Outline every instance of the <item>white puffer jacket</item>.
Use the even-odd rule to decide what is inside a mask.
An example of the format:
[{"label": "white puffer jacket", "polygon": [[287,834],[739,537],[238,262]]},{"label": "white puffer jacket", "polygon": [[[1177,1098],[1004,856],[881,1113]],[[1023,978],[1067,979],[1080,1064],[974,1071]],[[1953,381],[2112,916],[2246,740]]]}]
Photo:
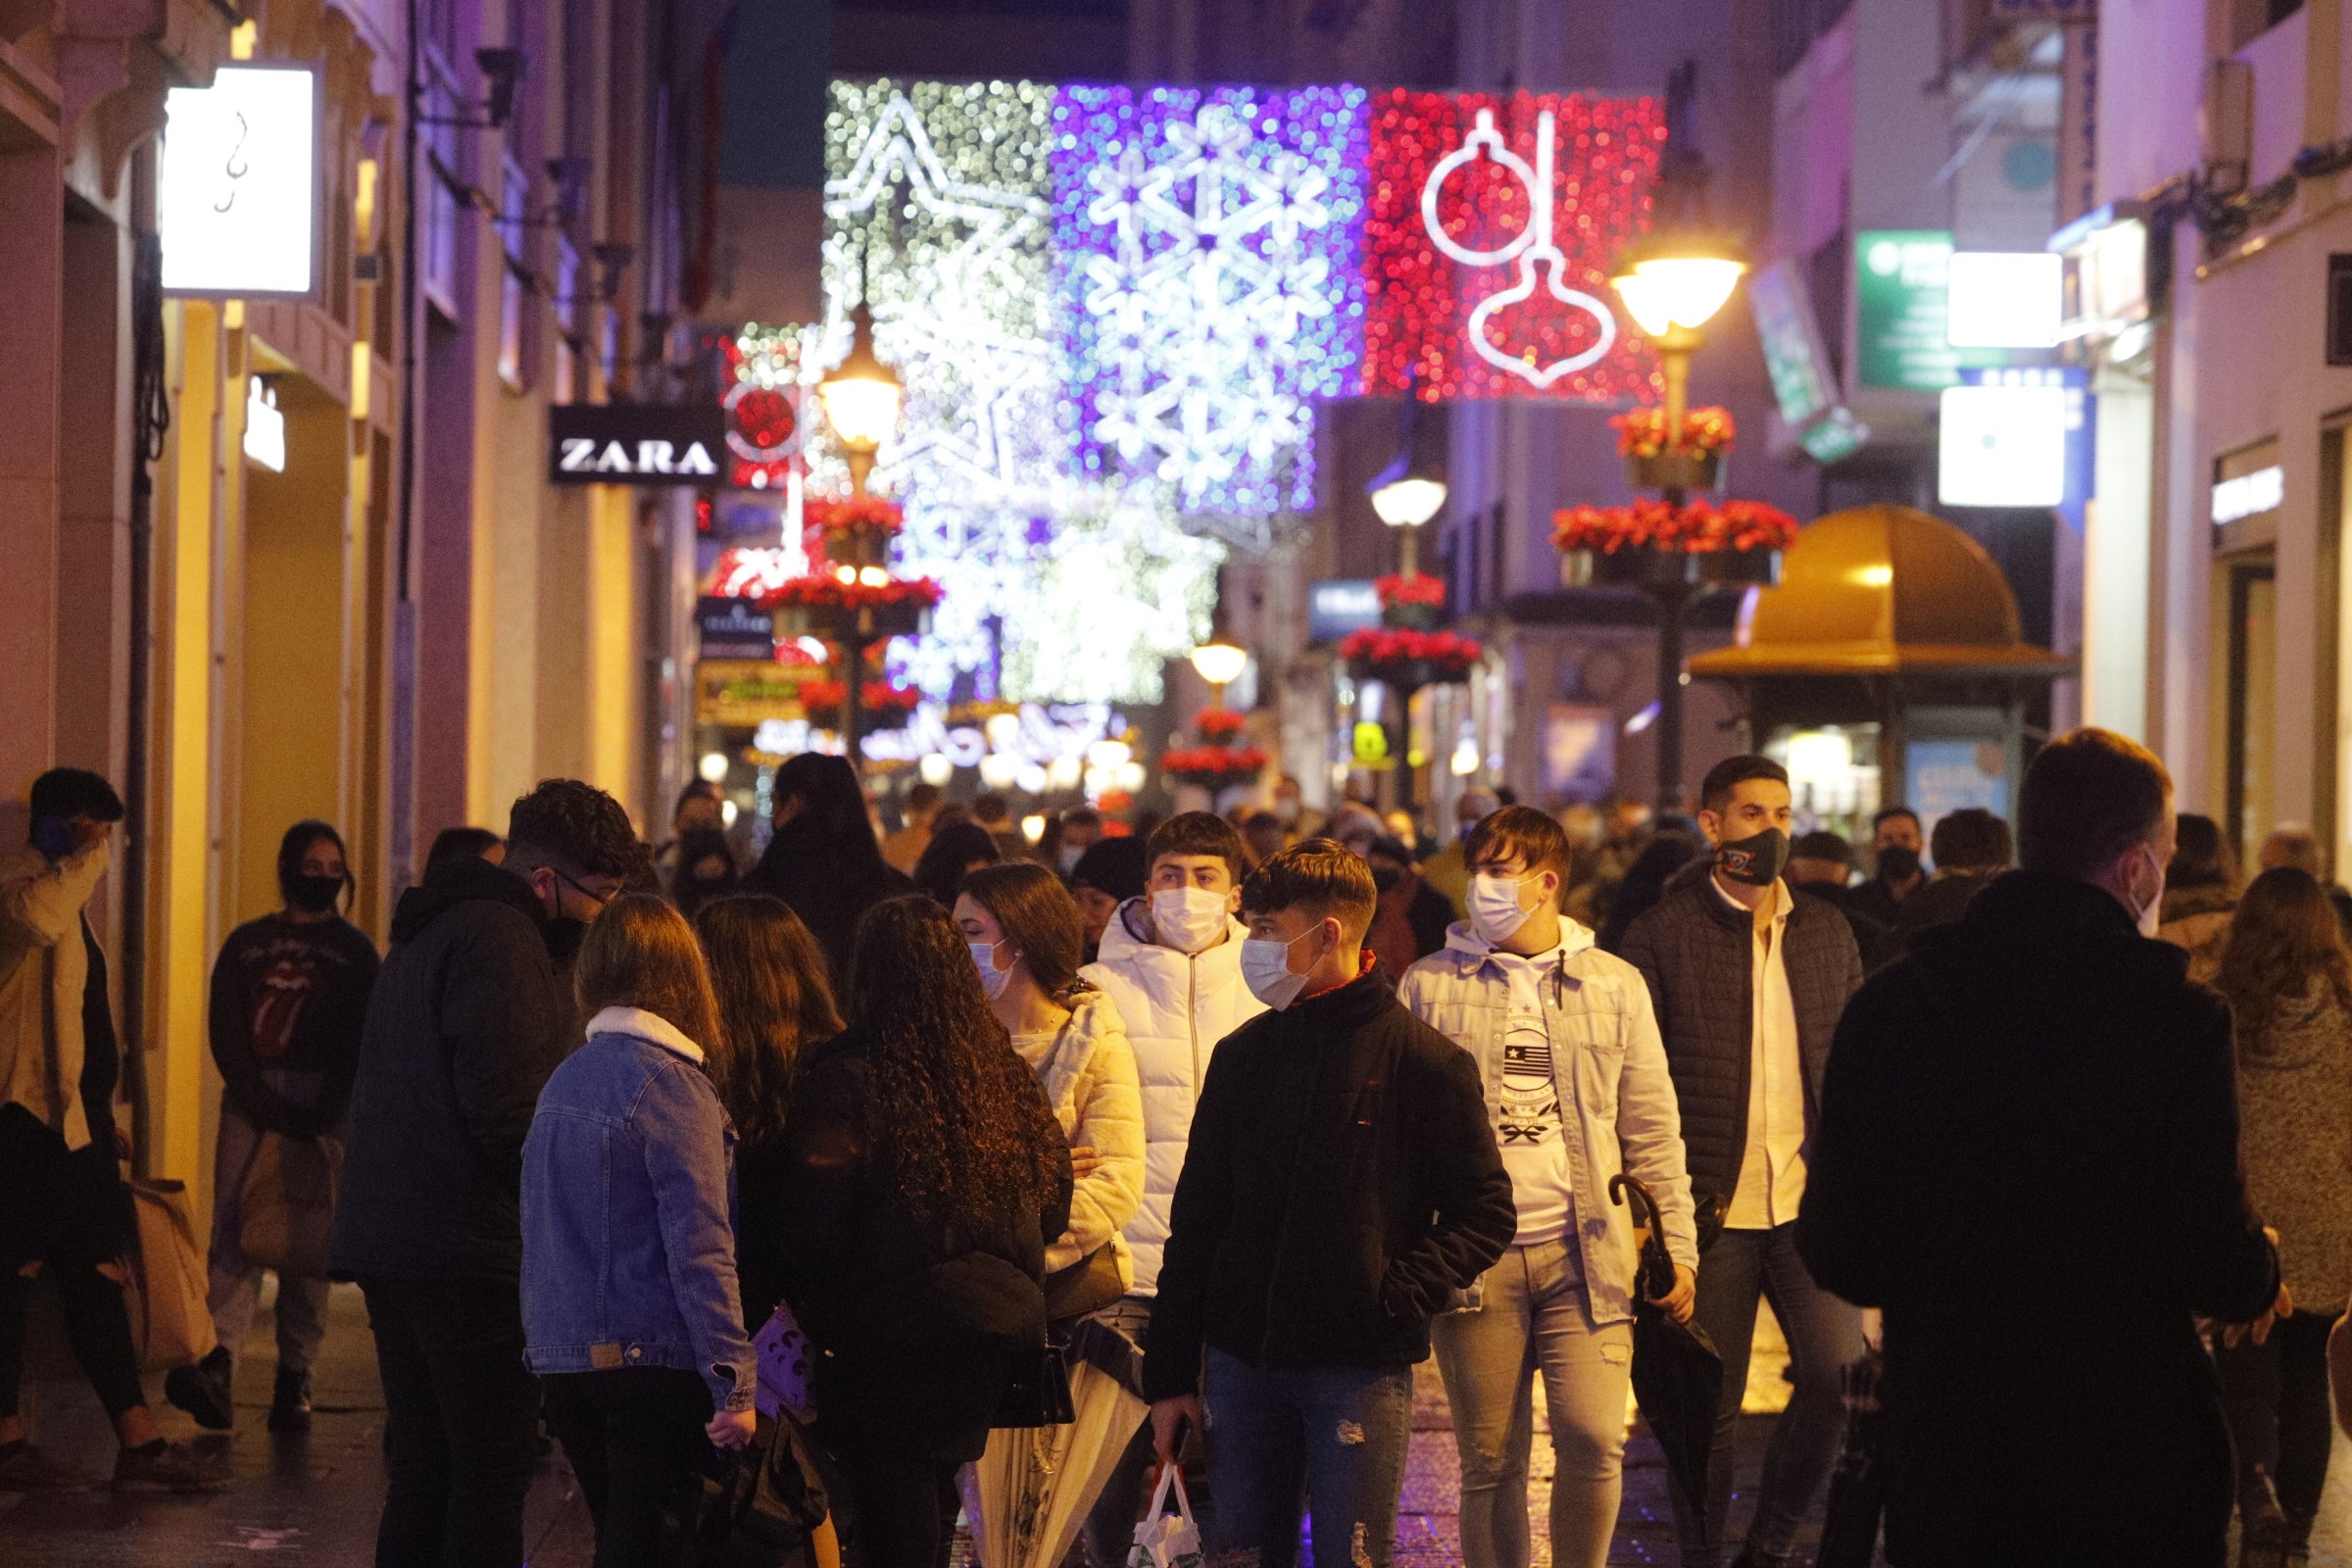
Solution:
[{"label": "white puffer jacket", "polygon": [[1110,997],[1126,1026],[1140,1081],[1146,1145],[1143,1203],[1124,1233],[1133,1253],[1135,1295],[1155,1296],[1161,1256],[1169,1232],[1171,1199],[1185,1160],[1191,1123],[1210,1054],[1225,1036],[1265,1009],[1241,980],[1240,952],[1247,929],[1230,920],[1226,941],[1193,956],[1152,942],[1148,902],[1138,898],[1123,905],[1105,930],[1097,960],[1080,975]]},{"label": "white puffer jacket", "polygon": [[1085,990],[1070,998],[1071,1017],[1053,1035],[1016,1037],[1013,1045],[1038,1077],[1071,1146],[1093,1148],[1102,1162],[1075,1184],[1068,1230],[1048,1245],[1045,1256],[1048,1273],[1071,1266],[1109,1241],[1114,1247],[1123,1281],[1131,1274],[1131,1253],[1120,1232],[1136,1215],[1144,1185],[1146,1144],[1135,1060],[1116,1005],[1101,990]]}]

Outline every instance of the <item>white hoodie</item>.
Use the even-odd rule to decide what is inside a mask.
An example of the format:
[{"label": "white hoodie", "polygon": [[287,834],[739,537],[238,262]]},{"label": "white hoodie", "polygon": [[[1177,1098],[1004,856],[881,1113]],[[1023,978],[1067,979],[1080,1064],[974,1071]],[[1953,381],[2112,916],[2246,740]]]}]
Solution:
[{"label": "white hoodie", "polygon": [[1141,1209],[1123,1231],[1134,1259],[1133,1295],[1153,1296],[1168,1232],[1172,1196],[1184,1163],[1191,1123],[1211,1052],[1226,1035],[1265,1009],[1241,980],[1240,952],[1247,928],[1229,919],[1226,940],[1193,956],[1152,941],[1148,901],[1136,898],[1123,905],[1105,930],[1097,961],[1081,970],[1081,977],[1107,994],[1125,1024],[1140,1082],[1146,1148]]}]

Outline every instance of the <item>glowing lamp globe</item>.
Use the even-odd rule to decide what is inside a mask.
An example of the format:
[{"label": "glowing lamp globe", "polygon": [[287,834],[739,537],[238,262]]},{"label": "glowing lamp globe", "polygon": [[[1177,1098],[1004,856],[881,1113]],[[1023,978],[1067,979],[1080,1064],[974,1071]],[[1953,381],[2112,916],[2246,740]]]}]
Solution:
[{"label": "glowing lamp globe", "polygon": [[1370,498],[1375,512],[1384,523],[1393,527],[1419,527],[1428,523],[1443,509],[1448,493],[1447,485],[1441,480],[1415,475],[1406,475],[1373,489]]},{"label": "glowing lamp globe", "polygon": [[871,311],[861,302],[853,313],[854,340],[850,354],[817,387],[827,421],[846,448],[869,454],[877,450],[897,426],[904,389],[897,375],[874,355]]},{"label": "glowing lamp globe", "polygon": [[1213,641],[1195,647],[1190,656],[1191,662],[1201,679],[1213,687],[1220,689],[1238,679],[1247,665],[1248,654],[1237,646],[1221,641]]},{"label": "glowing lamp globe", "polygon": [[1659,338],[1675,327],[1694,329],[1704,325],[1725,305],[1746,269],[1744,263],[1727,255],[1703,254],[1715,247],[1700,245],[1692,248],[1699,254],[1647,255],[1611,279],[1629,313],[1647,335]]}]

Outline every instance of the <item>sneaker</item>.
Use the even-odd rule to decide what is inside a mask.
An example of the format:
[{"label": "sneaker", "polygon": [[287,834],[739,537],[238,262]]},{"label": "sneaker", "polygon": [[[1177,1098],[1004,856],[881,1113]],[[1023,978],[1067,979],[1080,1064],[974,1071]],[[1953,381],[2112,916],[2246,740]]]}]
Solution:
[{"label": "sneaker", "polygon": [[312,1408],[310,1393],[310,1376],[306,1373],[281,1367],[276,1373],[272,1400],[267,1422],[270,1431],[290,1434],[308,1433],[312,1427]]},{"label": "sneaker", "polygon": [[195,1452],[187,1444],[158,1441],[140,1448],[122,1448],[119,1453],[111,1487],[117,1492],[201,1493],[221,1490],[233,1479],[225,1455],[205,1455]]},{"label": "sneaker", "polygon": [[32,1492],[81,1490],[91,1485],[89,1478],[59,1465],[29,1441],[21,1441],[0,1450],[0,1492]]},{"label": "sneaker", "polygon": [[172,1369],[165,1378],[165,1395],[170,1403],[193,1416],[199,1425],[211,1430],[227,1430],[233,1425],[233,1406],[231,1398],[231,1356],[226,1347],[218,1347],[195,1364]]}]

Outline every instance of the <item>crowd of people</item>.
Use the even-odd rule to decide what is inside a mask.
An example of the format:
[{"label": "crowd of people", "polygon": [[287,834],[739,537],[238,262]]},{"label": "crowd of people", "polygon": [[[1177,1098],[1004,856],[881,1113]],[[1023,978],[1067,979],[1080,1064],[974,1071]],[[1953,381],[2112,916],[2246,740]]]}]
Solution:
[{"label": "crowd of people", "polygon": [[[1213,1552],[1386,1567],[1393,1557],[1418,1363],[1434,1356],[1451,1411],[1468,1568],[1528,1568],[1536,1390],[1548,1413],[1550,1560],[1602,1568],[1616,1531],[1642,1322],[1688,1324],[1721,1355],[1721,1394],[1671,1497],[1684,1568],[1781,1568],[1820,1511],[1864,1386],[1893,1564],[2222,1564],[2233,1513],[2248,1568],[2304,1559],[2331,1443],[2329,1341],[2352,1288],[2352,899],[2324,881],[2309,830],[2274,832],[2243,886],[2219,827],[2176,810],[2162,764],[2122,737],[2078,730],[2036,754],[2011,824],[1986,810],[1879,812],[1865,871],[1845,837],[1798,824],[1787,771],[1757,755],[1717,765],[1689,818],[1536,808],[1472,789],[1444,844],[1353,801],[1311,825],[1288,780],[1272,808],[1120,823],[1079,808],[1022,833],[999,801],[911,788],[885,825],[847,761],[811,753],[776,769],[772,833],[751,858],[713,789],[690,788],[658,851],[591,785],[550,779],[514,803],[506,831],[449,830],[395,907],[385,956],[348,918],[356,881],[331,824],[295,823],[276,862],[282,908],[232,931],[214,969],[210,1045],[221,1081],[207,1300],[220,1348],[166,1375],[170,1400],[223,1429],[265,1270],[277,1274],[272,1432],[304,1433],[330,1279],[363,1291],[386,1407],[378,1563],[515,1565],[544,1426],[578,1478],[604,1565],[666,1563],[732,1455],[805,1444],[830,1509],[813,1562],[942,1568],[960,1514],[989,1568],[1122,1565],[1169,1467],[1190,1478]],[[222,1461],[157,1431],[123,1302],[134,1249],[103,954],[84,914],[123,808],[103,778],[58,769],[33,786],[31,838],[0,877],[0,1490],[79,1484],[30,1442],[17,1411],[27,1299],[44,1275],[64,1294],[73,1349],[121,1437],[120,1490],[221,1487]],[[1786,1334],[1790,1391],[1735,1549],[1732,1453],[1760,1302]],[[808,1351],[780,1384],[774,1347]]]}]

